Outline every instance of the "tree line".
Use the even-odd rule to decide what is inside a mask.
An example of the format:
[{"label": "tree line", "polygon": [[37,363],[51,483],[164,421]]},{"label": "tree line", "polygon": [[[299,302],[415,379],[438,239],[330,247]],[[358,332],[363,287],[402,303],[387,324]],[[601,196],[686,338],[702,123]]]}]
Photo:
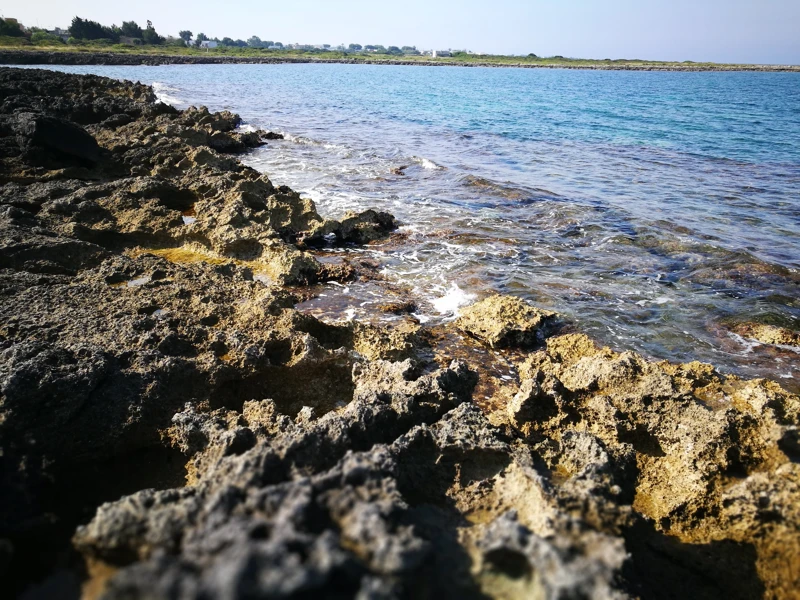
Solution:
[{"label": "tree line", "polygon": [[167,39],[157,33],[149,19],[144,29],[134,21],[124,21],[121,26],[104,26],[97,22],[75,16],[72,21],[69,30],[70,37],[79,40],[91,41],[96,40],[108,40],[118,44],[123,36],[139,41],[141,44],[154,45],[164,44]]},{"label": "tree line", "polygon": [[[164,37],[156,31],[151,21],[147,21],[144,28],[134,21],[123,21],[121,26],[114,25],[106,26],[98,22],[76,16],[72,21],[68,31],[70,43],[94,42],[119,43],[123,41],[139,45],[160,45],[165,44],[199,48],[204,41],[212,41],[221,46],[230,47],[269,49],[283,49],[287,47],[281,42],[266,40],[254,35],[246,40],[227,37],[213,39],[202,33],[195,35],[189,30],[183,30],[179,32],[178,38]],[[335,49],[346,52],[361,53],[361,52],[396,56],[421,54],[414,46],[404,46],[362,45],[353,43],[346,47],[342,46]],[[30,28],[28,31],[32,42],[63,42],[60,37],[38,28]],[[27,34],[17,24],[0,18],[0,36],[23,36]],[[293,48],[319,50],[320,48],[312,46],[292,46]],[[332,50],[330,44],[323,44],[321,50]]]}]

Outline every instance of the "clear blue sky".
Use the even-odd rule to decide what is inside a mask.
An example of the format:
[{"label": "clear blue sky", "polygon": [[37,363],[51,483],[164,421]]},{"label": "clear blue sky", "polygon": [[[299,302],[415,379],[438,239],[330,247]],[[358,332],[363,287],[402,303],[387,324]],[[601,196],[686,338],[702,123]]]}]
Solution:
[{"label": "clear blue sky", "polygon": [[112,0],[6,0],[0,7],[3,16],[44,27],[67,26],[75,15],[109,24],[133,19],[142,24],[149,18],[160,33],[174,35],[182,28],[216,37],[244,38],[257,35],[263,39],[288,43],[304,43],[410,45],[430,49],[464,48],[478,52],[551,55],[594,58],[641,58],[671,60],[800,64],[800,0],[403,0],[395,3],[377,0],[198,0],[178,2],[147,0],[120,2]]}]

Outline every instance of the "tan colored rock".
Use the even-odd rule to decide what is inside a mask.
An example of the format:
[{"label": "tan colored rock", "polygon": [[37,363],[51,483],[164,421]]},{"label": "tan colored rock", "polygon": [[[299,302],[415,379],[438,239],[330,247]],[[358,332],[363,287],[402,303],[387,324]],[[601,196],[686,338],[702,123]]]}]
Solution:
[{"label": "tan colored rock", "polygon": [[734,326],[733,331],[743,337],[766,344],[800,347],[800,332],[790,330],[790,329],[763,324],[753,323],[742,323]]},{"label": "tan colored rock", "polygon": [[[580,515],[601,529],[613,527],[621,508],[598,499],[603,470],[595,471],[589,481],[579,474],[576,460],[586,454],[586,434],[596,439],[597,453],[608,455],[608,473],[616,473],[616,482],[605,493],[629,495],[632,509],[652,521],[658,534],[681,540],[682,547],[671,544],[662,551],[694,560],[720,586],[726,586],[722,568],[692,551],[693,545],[732,541],[754,548],[746,590],[751,595],[763,584],[769,597],[792,598],[800,556],[800,519],[790,504],[799,502],[796,463],[800,454],[800,398],[783,390],[777,383],[763,380],[743,381],[733,376],[723,376],[708,365],[693,363],[678,365],[651,362],[632,352],[620,353],[596,346],[587,336],[573,334],[548,339],[546,349],[530,355],[519,369],[523,384],[506,411],[507,421],[528,437],[556,475],[567,480],[561,485],[562,509],[580,497]],[[541,411],[545,377],[558,382],[550,411]],[[639,551],[641,539],[631,538],[634,561],[644,561]],[[732,552],[716,560],[742,563],[742,557]],[[570,440],[585,440],[570,451]]]},{"label": "tan colored rock", "polygon": [[400,361],[410,357],[420,345],[421,341],[419,336],[420,327],[414,324],[405,322],[393,327],[381,327],[356,322],[352,324],[354,342],[353,349],[369,360],[374,360],[378,359]]},{"label": "tan colored rock", "polygon": [[457,327],[466,333],[475,337],[493,348],[516,347],[530,347],[542,342],[547,334],[559,324],[559,316],[553,312],[537,308],[521,299],[512,296],[494,295],[463,309],[456,323]]}]

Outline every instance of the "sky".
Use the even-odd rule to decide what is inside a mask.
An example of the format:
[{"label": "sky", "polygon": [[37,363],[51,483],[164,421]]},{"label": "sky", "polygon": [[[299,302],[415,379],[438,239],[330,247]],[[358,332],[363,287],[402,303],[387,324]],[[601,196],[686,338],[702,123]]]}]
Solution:
[{"label": "sky", "polygon": [[175,35],[184,28],[213,37],[247,38],[255,34],[263,40],[287,43],[332,44],[349,43],[416,46],[420,49],[464,49],[483,53],[557,55],[579,58],[637,58],[661,60],[789,64],[800,64],[800,0],[405,0],[395,3],[372,0],[193,0],[189,2],[146,0],[123,2],[101,0],[0,0],[0,15],[16,18],[26,25],[67,27],[74,15],[108,24],[119,24],[124,20],[134,20],[143,25],[149,18],[159,33]]}]

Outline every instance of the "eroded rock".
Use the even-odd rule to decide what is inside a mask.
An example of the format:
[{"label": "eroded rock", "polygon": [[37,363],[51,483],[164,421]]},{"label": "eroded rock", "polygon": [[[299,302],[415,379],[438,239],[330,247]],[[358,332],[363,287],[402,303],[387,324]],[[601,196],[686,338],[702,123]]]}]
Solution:
[{"label": "eroded rock", "polygon": [[766,324],[752,323],[740,323],[733,327],[733,331],[746,338],[766,344],[800,347],[800,333],[789,329]]},{"label": "eroded rock", "polygon": [[[454,326],[471,336],[469,363],[431,351],[432,333],[408,320],[386,326],[325,322],[293,309],[305,284],[333,277],[359,277],[353,267],[321,265],[307,249],[324,244],[370,243],[397,226],[391,215],[370,211],[337,221],[321,217],[313,204],[230,157],[269,136],[241,132],[236,114],[161,106],[148,87],[88,76],[0,69],[0,487],[0,575],[12,595],[24,592],[75,597],[82,581],[85,597],[124,598],[296,597],[455,598],[795,597],[800,559],[800,400],[773,382],[724,376],[709,365],[656,363],[634,353],[599,348],[584,334],[555,335],[560,318],[517,299],[497,295],[466,309]],[[96,162],[41,144],[35,152],[8,123],[28,113],[73,122],[100,144]],[[477,385],[486,379],[488,353],[514,365],[485,413],[473,402]],[[439,334],[465,340],[444,324]],[[383,309],[403,314],[412,302]]]},{"label": "eroded rock", "polygon": [[523,300],[510,296],[494,295],[461,310],[459,319],[455,322],[458,328],[482,341],[493,348],[516,347],[531,347],[542,342],[547,334],[557,326],[559,318],[556,313],[536,308]]}]

